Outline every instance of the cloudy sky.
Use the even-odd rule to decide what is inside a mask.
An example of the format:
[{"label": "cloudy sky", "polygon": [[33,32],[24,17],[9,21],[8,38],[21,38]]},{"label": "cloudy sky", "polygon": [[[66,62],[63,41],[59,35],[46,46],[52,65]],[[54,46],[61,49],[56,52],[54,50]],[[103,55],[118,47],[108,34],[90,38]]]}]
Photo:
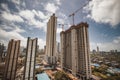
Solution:
[{"label": "cloudy sky", "polygon": [[[65,29],[68,29],[72,24],[72,20],[69,16],[70,14],[78,9],[85,4],[88,4],[85,6],[76,13],[75,18],[75,24],[77,24],[83,21],[83,22],[87,22],[89,25],[89,30],[90,46],[91,50],[94,49],[96,49],[96,46],[99,46],[100,50],[108,51],[112,49],[116,49],[120,51],[120,4],[119,6],[120,0],[92,0],[88,2],[87,0],[0,0],[0,42],[5,44],[7,46],[8,41],[11,39],[20,39],[21,41],[21,46],[26,46],[27,36],[34,38],[37,37],[39,40],[39,44],[40,48],[44,48],[43,47],[46,43],[46,24],[50,16],[54,13],[55,13],[58,18],[58,20],[57,18],[58,24],[69,24],[65,26]],[[62,29],[61,30],[61,26],[58,25],[57,28],[57,41],[60,42],[60,38],[59,34]]]}]

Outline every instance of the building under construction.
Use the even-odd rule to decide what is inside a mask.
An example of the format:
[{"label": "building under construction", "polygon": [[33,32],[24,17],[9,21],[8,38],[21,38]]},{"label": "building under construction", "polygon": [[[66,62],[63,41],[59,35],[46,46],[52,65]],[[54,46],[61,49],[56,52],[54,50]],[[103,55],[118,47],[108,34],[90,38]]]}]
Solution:
[{"label": "building under construction", "polygon": [[90,50],[89,46],[88,31],[88,25],[87,23],[83,23],[83,22],[79,24],[75,26],[76,25],[71,26],[68,30],[64,31],[62,31],[60,35],[61,37],[61,56],[62,54],[61,59],[61,66],[64,70],[68,71],[74,75],[79,77],[82,80],[86,80],[91,78],[91,74],[90,61],[89,48]]}]

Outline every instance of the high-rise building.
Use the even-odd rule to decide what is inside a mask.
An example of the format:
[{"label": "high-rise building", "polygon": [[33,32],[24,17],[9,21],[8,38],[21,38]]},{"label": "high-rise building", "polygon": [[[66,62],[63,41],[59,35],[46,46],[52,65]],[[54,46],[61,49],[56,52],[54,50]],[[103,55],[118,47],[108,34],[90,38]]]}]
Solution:
[{"label": "high-rise building", "polygon": [[94,54],[96,54],[96,50],[94,48],[92,52]]},{"label": "high-rise building", "polygon": [[3,56],[2,58],[4,51],[4,44],[1,44],[0,42],[0,62],[4,61],[3,60]]},{"label": "high-rise building", "polygon": [[99,55],[99,47],[97,45],[97,52]]},{"label": "high-rise building", "polygon": [[60,53],[60,44],[61,43],[57,42],[57,52]]},{"label": "high-rise building", "polygon": [[55,64],[56,62],[56,51],[57,53],[56,48],[56,30],[57,22],[57,18],[54,13],[50,18],[47,24],[47,30],[46,43],[46,61],[51,64]]},{"label": "high-rise building", "polygon": [[34,80],[35,78],[35,69],[34,71],[35,67],[35,60],[37,49],[37,38],[33,39],[30,39],[30,37],[28,37],[27,46],[26,53],[25,66],[24,71],[24,75],[23,80]]},{"label": "high-rise building", "polygon": [[13,40],[9,41],[7,52],[7,55],[5,61],[5,68],[3,80],[15,80],[16,73],[17,67],[17,63],[18,57],[20,50],[19,52],[20,48],[20,40],[14,41],[16,40],[11,39]]},{"label": "high-rise building", "polygon": [[56,57],[57,61],[60,61],[60,43],[58,42],[56,42]]},{"label": "high-rise building", "polygon": [[61,55],[62,53],[61,58],[62,56],[61,61],[61,67],[65,70],[71,72],[73,75],[78,76],[82,79],[80,80],[86,80],[91,78],[91,74],[90,59],[90,50],[89,46],[88,31],[88,25],[87,23],[83,23],[83,22],[79,24],[75,26],[75,25],[70,27],[68,30],[64,31],[62,31],[60,35],[61,35]]}]

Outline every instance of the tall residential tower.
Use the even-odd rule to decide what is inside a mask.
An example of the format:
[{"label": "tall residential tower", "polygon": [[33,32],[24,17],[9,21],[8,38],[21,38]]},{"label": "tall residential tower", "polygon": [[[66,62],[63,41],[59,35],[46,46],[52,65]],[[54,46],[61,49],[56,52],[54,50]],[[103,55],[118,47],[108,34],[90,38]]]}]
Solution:
[{"label": "tall residential tower", "polygon": [[70,72],[74,75],[77,76],[79,76],[81,80],[86,80],[91,78],[91,72],[90,61],[90,57],[89,53],[90,53],[88,34],[88,25],[87,23],[83,23],[83,22],[79,24],[75,26],[75,25],[70,27],[68,30],[64,31],[61,32],[61,55],[62,53],[61,64],[62,62],[61,67],[65,70]]},{"label": "tall residential tower", "polygon": [[55,64],[56,62],[56,30],[57,22],[57,18],[54,13],[50,18],[47,24],[47,31],[46,44],[46,58],[47,60],[46,61],[51,64]]},{"label": "tall residential tower", "polygon": [[9,41],[7,52],[7,55],[5,61],[5,68],[3,80],[15,80],[16,72],[17,68],[17,64],[18,56],[20,52],[19,49],[20,51],[20,40],[14,41],[16,40],[11,39],[13,40]]},{"label": "tall residential tower", "polygon": [[30,39],[30,37],[28,37],[27,46],[26,55],[25,64],[24,71],[24,75],[23,80],[35,80],[35,62],[36,58],[37,46],[37,38],[33,39]]},{"label": "tall residential tower", "polygon": [[97,45],[97,54],[99,54],[99,47]]},{"label": "tall residential tower", "polygon": [[1,44],[0,42],[0,62],[4,61],[3,60],[2,58],[4,51],[4,44]]}]

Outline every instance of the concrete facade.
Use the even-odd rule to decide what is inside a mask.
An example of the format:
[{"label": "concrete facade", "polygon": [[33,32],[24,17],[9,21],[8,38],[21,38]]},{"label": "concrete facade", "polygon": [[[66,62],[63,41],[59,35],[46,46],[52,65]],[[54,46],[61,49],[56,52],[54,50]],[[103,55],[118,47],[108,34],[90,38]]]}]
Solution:
[{"label": "concrete facade", "polygon": [[3,57],[2,57],[4,53],[4,44],[1,44],[0,42],[0,62],[3,62]]},{"label": "concrete facade", "polygon": [[37,49],[37,38],[33,39],[30,39],[30,37],[28,37],[27,46],[26,57],[25,62],[24,75],[23,80],[34,80],[35,78],[35,71],[34,73],[35,69],[34,71],[35,67],[35,61]]},{"label": "concrete facade", "polygon": [[83,80],[86,80],[91,78],[91,72],[90,61],[90,57],[89,53],[90,53],[88,34],[88,25],[87,23],[83,23],[83,22],[79,24],[75,26],[75,25],[70,27],[68,30],[64,31],[62,31],[60,35],[61,37],[61,67],[65,70],[71,72],[73,75],[78,76]]},{"label": "concrete facade", "polygon": [[97,54],[99,54],[99,47],[97,45]]},{"label": "concrete facade", "polygon": [[57,22],[57,18],[54,13],[50,18],[47,24],[47,30],[46,43],[46,61],[51,64],[55,64],[56,60],[56,55],[57,57],[56,52],[57,54],[56,41],[56,30]]},{"label": "concrete facade", "polygon": [[19,52],[20,48],[20,40],[14,41],[16,40],[11,39],[13,40],[9,41],[7,52],[7,55],[5,61],[5,68],[3,80],[15,80],[16,71],[17,69],[17,65],[18,55],[20,51]]}]

